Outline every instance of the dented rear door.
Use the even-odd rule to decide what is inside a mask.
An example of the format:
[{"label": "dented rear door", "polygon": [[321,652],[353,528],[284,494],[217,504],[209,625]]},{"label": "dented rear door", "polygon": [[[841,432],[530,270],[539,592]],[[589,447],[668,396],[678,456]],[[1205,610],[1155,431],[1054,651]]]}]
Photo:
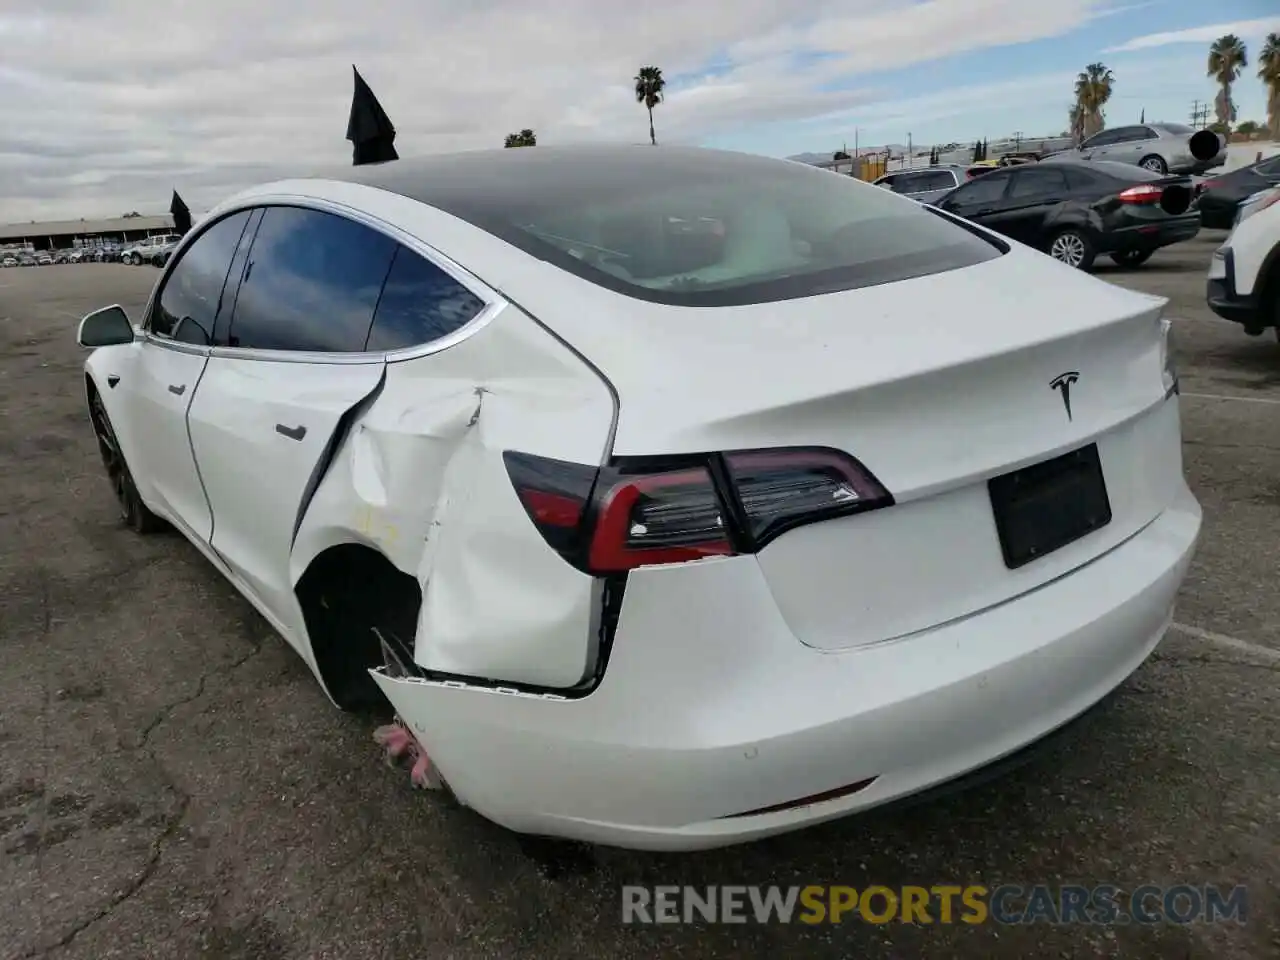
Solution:
[{"label": "dented rear door", "polygon": [[414,643],[414,657],[421,667],[444,674],[557,688],[571,687],[594,669],[597,646],[598,580],[568,565],[539,534],[516,495],[502,457],[507,449],[594,466],[605,458],[616,414],[614,397],[603,377],[517,307],[497,302],[486,311],[472,335],[433,354],[388,362],[383,387],[358,414],[309,506],[294,546],[292,575],[296,583],[314,557],[336,543],[356,541],[372,546],[420,584],[422,600]]}]

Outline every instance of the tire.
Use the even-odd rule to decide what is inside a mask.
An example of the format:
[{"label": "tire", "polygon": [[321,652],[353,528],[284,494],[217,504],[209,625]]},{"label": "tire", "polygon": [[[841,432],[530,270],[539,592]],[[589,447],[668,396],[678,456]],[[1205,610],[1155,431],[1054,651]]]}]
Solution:
[{"label": "tire", "polygon": [[103,464],[116,499],[120,517],[126,527],[138,534],[145,535],[165,529],[166,523],[146,507],[139,494],[130,470],[122,452],[100,396],[95,391],[91,403],[91,419]]},{"label": "tire", "polygon": [[1096,249],[1090,237],[1082,231],[1074,228],[1057,231],[1050,239],[1046,249],[1051,257],[1073,268],[1086,271],[1091,268],[1096,257]]},{"label": "tire", "polygon": [[1145,157],[1139,162],[1139,166],[1152,172],[1164,175],[1168,173],[1167,163],[1160,155],[1150,155]]},{"label": "tire", "polygon": [[1146,250],[1129,250],[1117,252],[1110,254],[1110,259],[1119,266],[1132,268],[1139,266],[1148,261],[1155,251],[1148,249]]},{"label": "tire", "polygon": [[142,258],[139,254],[135,253],[130,256],[130,263],[135,266],[139,266],[143,263]]}]

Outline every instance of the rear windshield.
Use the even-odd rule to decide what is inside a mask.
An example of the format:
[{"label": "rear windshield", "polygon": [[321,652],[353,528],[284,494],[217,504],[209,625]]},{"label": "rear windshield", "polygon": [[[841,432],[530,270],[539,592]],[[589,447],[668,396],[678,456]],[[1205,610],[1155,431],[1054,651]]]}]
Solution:
[{"label": "rear windshield", "polygon": [[1193,128],[1185,125],[1173,123],[1160,124],[1159,128],[1164,130],[1170,133],[1179,135],[1186,134],[1190,134],[1194,132]]},{"label": "rear windshield", "polygon": [[1165,175],[1151,171],[1135,165],[1112,161],[1092,161],[1087,166],[1111,177],[1132,182],[1144,182],[1164,179]]},{"label": "rear windshield", "polygon": [[[708,307],[770,302],[905,280],[974,265],[1000,256],[1004,248],[918,204],[858,180],[802,164],[724,152],[648,146],[601,153],[594,163],[583,163],[583,154],[548,150],[494,151],[523,157],[478,158],[468,173],[426,179],[413,192],[420,199],[472,223],[536,257],[601,286],[643,300],[682,306]],[[488,175],[506,169],[506,178]]]}]

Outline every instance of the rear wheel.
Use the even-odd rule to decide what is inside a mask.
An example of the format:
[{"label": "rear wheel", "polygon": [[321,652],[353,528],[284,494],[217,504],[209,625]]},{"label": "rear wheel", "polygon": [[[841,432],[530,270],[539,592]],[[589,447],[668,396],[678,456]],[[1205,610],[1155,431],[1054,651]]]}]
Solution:
[{"label": "rear wheel", "polygon": [[1087,270],[1092,266],[1096,256],[1096,251],[1092,240],[1083,232],[1074,228],[1069,228],[1056,233],[1051,239],[1048,246],[1049,255],[1067,265],[1080,270]]},{"label": "rear wheel", "polygon": [[1162,175],[1168,172],[1167,164],[1163,158],[1157,155],[1151,155],[1142,159],[1139,165],[1143,168]]},{"label": "rear wheel", "polygon": [[140,266],[142,263],[142,257],[137,253],[133,253],[130,258],[131,265]]},{"label": "rear wheel", "polygon": [[1110,254],[1110,257],[1117,265],[1125,267],[1134,267],[1139,266],[1148,261],[1155,251],[1149,250],[1131,250],[1121,251]]},{"label": "rear wheel", "polygon": [[91,401],[91,419],[106,473],[114,494],[121,519],[127,527],[139,534],[148,534],[164,528],[164,521],[148,509],[142,501],[101,399],[96,393]]}]

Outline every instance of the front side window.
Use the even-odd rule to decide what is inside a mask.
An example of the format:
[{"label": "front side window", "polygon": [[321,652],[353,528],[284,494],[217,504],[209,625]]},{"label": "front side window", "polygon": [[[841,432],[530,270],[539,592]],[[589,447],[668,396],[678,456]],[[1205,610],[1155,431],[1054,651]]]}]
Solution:
[{"label": "front side window", "polygon": [[439,267],[402,245],[396,251],[391,269],[383,286],[365,348],[370,351],[390,351],[432,342],[453,333],[474,318],[485,306],[484,301]]},{"label": "front side window", "polygon": [[231,260],[251,212],[245,209],[221,219],[202,232],[186,249],[165,280],[147,327],[155,335],[191,343],[208,344],[211,340]]},{"label": "front side window", "polygon": [[447,182],[429,202],[580,278],[637,299],[680,306],[712,307],[778,301],[903,280],[973,265],[1003,255],[1000,247],[921,206],[879,188],[800,164],[725,153],[714,159],[674,150],[617,168],[535,161],[521,166],[521,176],[511,183],[494,182],[490,189],[447,190]]},{"label": "front side window", "polygon": [[396,241],[370,228],[337,215],[305,208],[281,206],[266,208],[252,245],[237,296],[228,339],[229,346],[253,349],[325,352],[357,352],[364,349],[381,290],[397,247]]}]

